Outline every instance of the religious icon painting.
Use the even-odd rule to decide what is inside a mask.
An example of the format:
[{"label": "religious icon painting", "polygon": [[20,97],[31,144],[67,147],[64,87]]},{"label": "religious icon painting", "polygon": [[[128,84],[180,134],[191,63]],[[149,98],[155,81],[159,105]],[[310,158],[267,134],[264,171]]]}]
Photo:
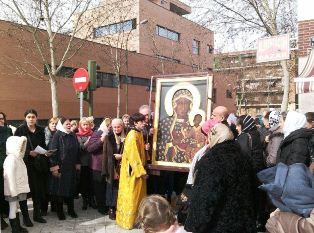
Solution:
[{"label": "religious icon painting", "polygon": [[165,77],[156,79],[156,98],[154,126],[155,130],[153,146],[153,157],[152,161],[154,165],[159,165],[179,167],[189,167],[196,152],[205,145],[205,137],[201,131],[201,124],[210,116],[211,108],[212,87],[212,76],[203,73],[188,76],[172,77],[171,78]]}]

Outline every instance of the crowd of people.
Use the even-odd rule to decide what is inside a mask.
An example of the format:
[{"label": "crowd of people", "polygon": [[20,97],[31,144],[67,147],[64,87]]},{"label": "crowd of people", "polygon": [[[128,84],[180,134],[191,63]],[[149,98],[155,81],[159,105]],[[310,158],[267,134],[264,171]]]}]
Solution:
[{"label": "crowd of people", "polygon": [[[35,109],[27,109],[24,115],[25,121],[14,133],[7,123],[6,115],[0,111],[0,174],[0,181],[1,229],[9,227],[4,217],[8,217],[13,232],[29,232],[21,225],[17,209],[19,203],[24,226],[32,228],[34,222],[44,224],[47,211],[55,212],[59,220],[78,217],[75,208],[94,208],[116,222],[122,228],[129,229],[141,227],[145,232],[169,232],[254,233],[259,231],[280,232],[291,232],[302,233],[314,228],[314,196],[298,203],[307,214],[299,214],[294,205],[278,200],[278,193],[273,193],[278,181],[284,170],[292,181],[300,178],[294,178],[296,169],[305,169],[307,173],[301,181],[314,195],[314,112],[304,114],[293,111],[286,112],[271,111],[265,112],[260,120],[249,115],[234,116],[224,105],[214,108],[211,117],[199,127],[206,142],[199,151],[195,151],[190,157],[191,166],[188,174],[164,171],[160,176],[150,175],[146,165],[152,160],[152,146],[154,131],[152,123],[152,114],[149,106],[144,105],[139,108],[139,112],[130,116],[126,114],[121,118],[105,118],[96,130],[92,117],[83,117],[79,122],[63,117],[49,119],[47,127],[43,128],[37,124],[38,115]],[[27,204],[28,197],[33,199],[33,222],[30,217]],[[176,208],[170,205],[171,196],[174,192],[179,196]],[[82,207],[74,206],[74,199],[82,196]],[[297,199],[298,192],[285,190],[288,194]],[[175,188],[173,184],[183,181],[185,185]],[[293,221],[293,226],[287,226],[287,221]],[[67,216],[64,211],[64,203],[67,207]],[[148,194],[160,194],[146,197]],[[168,185],[171,178],[172,184]]]}]

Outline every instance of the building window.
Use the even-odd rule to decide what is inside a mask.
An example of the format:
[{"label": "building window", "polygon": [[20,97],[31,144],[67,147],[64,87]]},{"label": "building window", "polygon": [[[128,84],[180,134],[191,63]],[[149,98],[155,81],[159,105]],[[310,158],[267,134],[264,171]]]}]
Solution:
[{"label": "building window", "polygon": [[226,98],[231,98],[232,100],[232,91],[230,90],[226,90]]},{"label": "building window", "polygon": [[162,37],[175,41],[179,41],[179,35],[180,35],[179,33],[158,25],[156,27],[156,34]]},{"label": "building window", "polygon": [[213,49],[214,50],[212,45],[207,45],[207,53],[209,54],[213,53]]},{"label": "building window", "polygon": [[192,53],[196,55],[199,55],[200,53],[200,41],[193,39],[192,44]]},{"label": "building window", "polygon": [[133,19],[129,20],[121,22],[103,26],[99,27],[94,29],[94,35],[96,38],[99,37],[103,36],[110,35],[123,32],[131,31],[131,30],[136,28],[136,19]]},{"label": "building window", "polygon": [[156,57],[163,60],[170,61],[176,63],[180,63],[180,60],[173,58],[168,57],[160,55],[157,55]]},{"label": "building window", "polygon": [[311,47],[314,47],[314,35],[312,38],[311,36],[311,42],[310,40],[311,44]]}]

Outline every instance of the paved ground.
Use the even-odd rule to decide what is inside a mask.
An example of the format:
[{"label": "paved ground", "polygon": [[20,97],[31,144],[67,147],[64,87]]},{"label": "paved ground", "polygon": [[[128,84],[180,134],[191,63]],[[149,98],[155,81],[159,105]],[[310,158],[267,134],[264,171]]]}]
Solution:
[{"label": "paved ground", "polygon": [[[63,221],[59,221],[55,213],[48,212],[48,215],[44,218],[47,220],[47,224],[34,223],[34,227],[27,228],[30,233],[73,233],[71,232],[84,233],[94,232],[101,233],[142,233],[143,231],[138,229],[130,230],[130,231],[122,229],[115,224],[115,221],[109,220],[108,216],[104,216],[100,214],[95,210],[89,207],[86,211],[81,210],[81,199],[77,199],[79,200],[75,200],[75,209],[79,217],[76,219],[74,219],[69,216]],[[10,227],[2,231],[0,229],[0,232],[5,233],[12,232]],[[32,203],[29,203],[30,208],[30,215],[32,220]],[[65,212],[66,214],[66,206],[64,206]],[[21,222],[22,224],[22,218],[20,215]],[[5,219],[7,223],[8,223],[8,219]]]}]

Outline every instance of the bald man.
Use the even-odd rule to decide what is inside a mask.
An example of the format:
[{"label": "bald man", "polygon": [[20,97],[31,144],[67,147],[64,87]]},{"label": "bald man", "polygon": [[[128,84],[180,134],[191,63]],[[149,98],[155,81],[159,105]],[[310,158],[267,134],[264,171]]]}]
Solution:
[{"label": "bald man", "polygon": [[224,106],[216,106],[218,107],[214,108],[213,113],[212,111],[211,119],[218,120],[216,121],[222,122],[227,120],[229,113],[228,114],[228,109]]},{"label": "bald man", "polygon": [[238,135],[238,132],[235,125],[231,123],[230,125],[227,121],[227,119],[229,115],[228,109],[224,106],[217,106],[217,107],[213,109],[211,117],[211,119],[216,120],[224,124],[229,127],[233,134],[235,139]]}]

